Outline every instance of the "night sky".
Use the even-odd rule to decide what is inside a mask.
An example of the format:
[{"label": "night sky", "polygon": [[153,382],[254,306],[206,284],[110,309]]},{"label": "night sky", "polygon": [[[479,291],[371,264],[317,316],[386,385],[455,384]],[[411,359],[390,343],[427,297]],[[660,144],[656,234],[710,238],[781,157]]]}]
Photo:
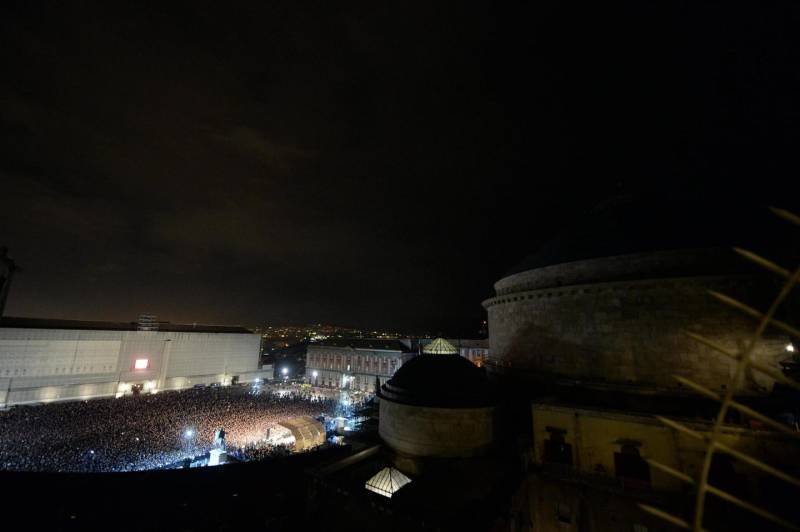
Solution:
[{"label": "night sky", "polygon": [[733,4],[729,2],[509,3],[493,7],[372,2],[67,2],[5,1],[0,4],[0,238],[22,269],[10,293],[6,315],[131,321],[147,310],[169,321],[241,324],[326,322],[349,326],[473,333],[484,315],[479,302],[491,294],[493,283],[538,246],[600,202],[625,195],[647,202],[694,196],[716,202],[730,196],[783,205],[797,190],[800,137],[800,11],[793,2]]}]

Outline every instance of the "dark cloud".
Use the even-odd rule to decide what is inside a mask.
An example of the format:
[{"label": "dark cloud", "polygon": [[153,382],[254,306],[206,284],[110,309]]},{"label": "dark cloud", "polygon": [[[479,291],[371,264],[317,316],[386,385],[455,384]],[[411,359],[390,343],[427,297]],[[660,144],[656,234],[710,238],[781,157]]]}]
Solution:
[{"label": "dark cloud", "polygon": [[721,24],[717,11],[699,3],[690,17],[678,9],[628,3],[613,9],[588,6],[579,13],[561,6],[447,7],[425,3],[392,7],[376,2],[332,6],[298,2],[138,2],[127,5],[93,2],[4,2],[0,9],[0,130],[4,139],[0,149],[0,237],[24,269],[9,300],[9,314],[127,320],[146,309],[173,320],[256,324],[263,321],[324,321],[367,326],[470,329],[483,316],[479,303],[502,272],[586,208],[621,191],[681,195],[732,188],[737,177],[767,171],[777,180],[797,169],[790,152],[797,139],[796,46],[781,9],[767,9],[757,20],[732,7]]}]

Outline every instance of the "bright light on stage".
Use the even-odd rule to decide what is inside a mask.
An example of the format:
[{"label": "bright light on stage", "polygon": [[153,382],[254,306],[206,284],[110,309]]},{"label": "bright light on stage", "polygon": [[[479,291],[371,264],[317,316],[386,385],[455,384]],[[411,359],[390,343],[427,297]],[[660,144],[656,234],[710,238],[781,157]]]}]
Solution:
[{"label": "bright light on stage", "polygon": [[209,454],[209,459],[208,466],[217,466],[222,464],[226,455],[225,451],[221,449],[212,449]]},{"label": "bright light on stage", "polygon": [[134,369],[140,370],[149,368],[149,359],[145,358],[143,359],[137,359],[135,360]]}]

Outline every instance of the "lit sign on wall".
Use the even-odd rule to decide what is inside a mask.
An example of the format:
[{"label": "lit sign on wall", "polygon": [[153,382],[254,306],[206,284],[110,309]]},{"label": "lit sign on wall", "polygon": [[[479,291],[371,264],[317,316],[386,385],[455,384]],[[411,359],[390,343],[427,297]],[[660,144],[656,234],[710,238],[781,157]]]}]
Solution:
[{"label": "lit sign on wall", "polygon": [[140,370],[149,368],[149,359],[143,358],[145,359],[137,359],[135,360],[134,369]]}]

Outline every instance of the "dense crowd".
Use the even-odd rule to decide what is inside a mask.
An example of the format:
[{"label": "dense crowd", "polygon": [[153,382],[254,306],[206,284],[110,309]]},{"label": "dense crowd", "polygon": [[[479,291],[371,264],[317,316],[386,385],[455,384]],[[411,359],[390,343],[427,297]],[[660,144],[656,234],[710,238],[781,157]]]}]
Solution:
[{"label": "dense crowd", "polygon": [[213,447],[215,430],[224,428],[226,445],[233,449],[240,448],[250,450],[239,454],[248,459],[262,458],[269,454],[269,449],[256,451],[268,428],[281,421],[294,416],[332,414],[335,404],[330,400],[305,397],[293,394],[279,395],[251,387],[236,386],[232,387],[200,388],[183,391],[76,402],[54,403],[39,406],[17,407],[0,413],[0,469],[35,471],[128,471],[159,468],[183,459],[205,453]]}]

